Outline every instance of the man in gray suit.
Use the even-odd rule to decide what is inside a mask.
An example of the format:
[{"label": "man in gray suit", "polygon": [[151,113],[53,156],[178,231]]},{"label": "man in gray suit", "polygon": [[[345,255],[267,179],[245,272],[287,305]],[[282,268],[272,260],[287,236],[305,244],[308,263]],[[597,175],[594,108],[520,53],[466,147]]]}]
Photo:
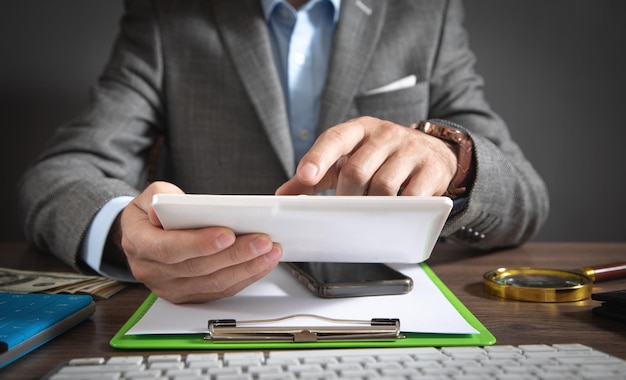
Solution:
[{"label": "man in gray suit", "polygon": [[[548,196],[544,183],[511,138],[504,122],[490,109],[484,98],[482,80],[474,71],[475,58],[462,25],[463,11],[459,0],[322,0],[300,1],[260,0],[128,0],[115,48],[84,113],[58,130],[47,148],[19,183],[20,207],[26,236],[37,248],[49,251],[82,271],[96,271],[107,276],[143,282],[158,295],[174,302],[196,302],[231,296],[275,268],[282,254],[281,247],[264,234],[236,236],[228,228],[208,228],[190,231],[164,231],[150,206],[153,193],[266,194],[315,194],[333,188],[338,195],[449,195],[456,203],[441,236],[478,249],[493,249],[519,245],[533,237],[548,215]],[[159,141],[160,181],[147,181],[147,171],[155,166],[151,154]]]}]

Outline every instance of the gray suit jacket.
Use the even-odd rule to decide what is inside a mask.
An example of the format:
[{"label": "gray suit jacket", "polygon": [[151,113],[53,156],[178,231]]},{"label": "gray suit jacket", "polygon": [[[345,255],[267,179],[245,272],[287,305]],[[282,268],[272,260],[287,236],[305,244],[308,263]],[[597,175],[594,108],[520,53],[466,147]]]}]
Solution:
[{"label": "gray suit jacket", "polygon": [[[275,67],[265,24],[258,0],[131,0],[126,2],[126,11],[114,50],[83,114],[57,131],[48,147],[19,184],[20,208],[26,237],[40,249],[47,250],[80,268],[76,255],[87,226],[102,205],[115,196],[137,194],[145,185],[149,154],[158,136],[166,137],[161,156],[162,176],[190,193],[243,194],[270,194],[294,172],[295,165],[283,94]],[[370,115],[405,125],[428,118],[448,119],[468,128],[474,141],[477,166],[476,179],[464,208],[449,218],[442,235],[483,250],[520,244],[534,236],[548,213],[548,195],[543,182],[511,138],[505,125],[490,109],[483,96],[483,81],[474,71],[475,58],[468,45],[468,36],[462,26],[463,13],[461,2],[456,0],[344,0],[336,33],[319,116],[318,131],[359,115]],[[410,75],[418,76],[416,87],[367,96],[366,92]]]}]

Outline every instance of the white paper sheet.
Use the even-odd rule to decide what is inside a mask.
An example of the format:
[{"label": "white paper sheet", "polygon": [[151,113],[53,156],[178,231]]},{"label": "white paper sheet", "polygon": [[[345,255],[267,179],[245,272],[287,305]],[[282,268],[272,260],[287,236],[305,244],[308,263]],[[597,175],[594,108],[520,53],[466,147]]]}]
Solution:
[{"label": "white paper sheet", "polygon": [[409,264],[391,265],[411,277],[414,282],[413,290],[409,294],[400,295],[328,299],[320,298],[311,293],[283,268],[279,267],[263,279],[230,298],[199,304],[172,304],[159,298],[140,321],[127,331],[126,335],[207,333],[209,319],[222,319],[251,320],[279,318],[295,314],[313,314],[338,319],[369,320],[373,318],[399,318],[402,332],[411,332],[451,334],[479,334],[476,330],[468,323],[445,297],[420,266]]}]

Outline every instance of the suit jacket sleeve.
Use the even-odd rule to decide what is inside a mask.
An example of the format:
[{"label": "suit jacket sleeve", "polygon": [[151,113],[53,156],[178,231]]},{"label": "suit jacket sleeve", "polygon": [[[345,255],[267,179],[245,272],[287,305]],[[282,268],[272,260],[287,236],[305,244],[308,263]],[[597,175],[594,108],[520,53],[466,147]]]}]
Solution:
[{"label": "suit jacket sleeve", "polygon": [[520,148],[512,139],[504,122],[489,107],[484,98],[482,79],[474,71],[475,58],[469,47],[469,41],[466,31],[462,28],[463,13],[460,2],[451,1],[447,13],[439,51],[431,78],[431,104],[429,117],[448,119],[468,128],[474,143],[476,176],[464,208],[450,217],[443,231],[443,235],[477,248],[486,249],[500,248],[522,244],[535,236],[547,217],[549,208],[548,191],[542,179],[526,158]]}]

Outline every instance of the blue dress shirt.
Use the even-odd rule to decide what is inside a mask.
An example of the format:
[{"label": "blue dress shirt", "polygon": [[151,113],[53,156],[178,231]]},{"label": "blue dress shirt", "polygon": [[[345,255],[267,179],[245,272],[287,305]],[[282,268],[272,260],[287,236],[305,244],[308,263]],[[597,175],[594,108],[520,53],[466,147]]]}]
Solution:
[{"label": "blue dress shirt", "polygon": [[275,63],[282,85],[288,112],[288,117],[295,154],[296,163],[309,150],[316,137],[315,131],[326,74],[332,46],[332,41],[340,9],[340,0],[311,0],[297,11],[289,3],[279,0],[260,0],[267,23],[269,34],[273,48]]}]

